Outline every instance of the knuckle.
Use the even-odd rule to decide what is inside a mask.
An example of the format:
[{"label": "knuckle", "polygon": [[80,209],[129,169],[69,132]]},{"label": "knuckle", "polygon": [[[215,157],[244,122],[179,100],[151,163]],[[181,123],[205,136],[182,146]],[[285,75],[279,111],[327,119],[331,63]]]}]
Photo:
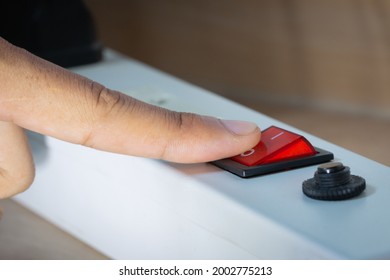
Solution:
[{"label": "knuckle", "polygon": [[170,118],[169,123],[174,125],[175,130],[180,133],[181,132],[190,128],[194,122],[196,118],[196,115],[192,113],[180,112],[169,111],[169,114]]},{"label": "knuckle", "polygon": [[80,144],[89,147],[94,147],[94,140],[95,130],[100,124],[118,117],[122,114],[127,113],[132,106],[132,100],[125,95],[117,91],[111,90],[96,82],[87,80],[87,96],[89,96],[87,103],[90,111],[91,111],[88,122],[89,124],[83,136],[80,141]]},{"label": "knuckle", "polygon": [[171,132],[169,134],[168,132],[164,135],[166,136],[164,144],[160,142],[160,146],[161,150],[159,158],[165,160],[169,160],[175,157],[175,150],[181,150],[180,146],[181,146],[185,135],[190,131],[193,125],[197,118],[195,114],[191,113],[170,111],[166,110],[165,113],[165,117],[168,125],[167,131]]},{"label": "knuckle", "polygon": [[119,105],[120,105],[122,99],[124,99],[120,96],[122,96],[119,92],[113,91],[108,89],[102,85],[95,82],[91,82],[90,89],[91,95],[92,93],[93,106],[95,113],[101,114],[105,115],[110,113],[113,109]]}]

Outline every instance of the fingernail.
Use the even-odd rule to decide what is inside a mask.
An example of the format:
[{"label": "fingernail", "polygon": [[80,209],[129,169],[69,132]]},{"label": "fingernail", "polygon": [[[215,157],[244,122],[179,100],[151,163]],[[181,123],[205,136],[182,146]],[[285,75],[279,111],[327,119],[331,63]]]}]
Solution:
[{"label": "fingernail", "polygon": [[227,129],[233,133],[239,135],[247,135],[251,133],[258,127],[255,123],[243,121],[233,120],[221,120],[221,122],[225,127]]}]

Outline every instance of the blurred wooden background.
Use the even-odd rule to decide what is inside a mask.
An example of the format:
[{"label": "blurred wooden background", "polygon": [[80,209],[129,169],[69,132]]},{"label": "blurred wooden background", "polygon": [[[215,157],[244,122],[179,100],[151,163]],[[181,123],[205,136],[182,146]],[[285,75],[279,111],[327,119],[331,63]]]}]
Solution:
[{"label": "blurred wooden background", "polygon": [[[183,79],[222,95],[381,162],[390,165],[390,151],[387,147],[390,138],[390,1],[380,0],[243,0],[184,0],[86,0],[95,20],[101,40],[105,45]],[[377,135],[376,140],[371,134]]]}]

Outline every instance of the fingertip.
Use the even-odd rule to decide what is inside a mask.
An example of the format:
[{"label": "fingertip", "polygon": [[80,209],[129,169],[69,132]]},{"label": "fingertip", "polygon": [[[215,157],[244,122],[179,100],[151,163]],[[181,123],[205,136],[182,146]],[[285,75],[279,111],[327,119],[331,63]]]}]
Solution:
[{"label": "fingertip", "polygon": [[260,131],[256,123],[246,121],[236,120],[228,120],[220,119],[220,121],[225,128],[230,132],[237,135],[242,136],[246,136]]},{"label": "fingertip", "polygon": [[239,120],[220,120],[224,127],[230,135],[227,142],[228,143],[225,147],[221,147],[221,152],[225,154],[220,158],[225,158],[232,157],[251,149],[258,144],[261,138],[261,130],[258,125],[252,122],[243,121]]},{"label": "fingertip", "polygon": [[[180,144],[175,147],[181,147],[181,152],[179,157],[175,157],[174,161],[178,160],[183,163],[200,162],[208,162],[231,157],[246,151],[254,147],[260,141],[261,131],[257,124],[250,122],[238,120],[224,120],[208,116],[193,115],[190,129],[186,128],[186,133],[181,135],[176,142]],[[184,121],[186,116],[182,116]],[[168,156],[168,160],[173,159]],[[192,141],[185,141],[190,139]]]}]

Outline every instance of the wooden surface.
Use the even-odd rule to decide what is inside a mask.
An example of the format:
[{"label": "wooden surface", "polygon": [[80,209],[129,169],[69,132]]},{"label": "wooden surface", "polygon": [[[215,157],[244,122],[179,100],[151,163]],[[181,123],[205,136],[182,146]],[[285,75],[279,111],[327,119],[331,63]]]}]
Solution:
[{"label": "wooden surface", "polygon": [[0,222],[0,260],[4,259],[17,260],[50,259],[106,259],[107,257],[88,246],[87,245],[56,227],[12,200],[0,200],[0,207],[3,212],[3,217]]},{"label": "wooden surface", "polygon": [[168,0],[115,0],[111,1],[86,0],[94,16],[101,38],[106,45],[182,78],[233,99],[245,97],[260,100],[269,99],[279,102],[291,104],[299,103],[312,104],[326,108],[352,111],[390,118],[390,35],[390,2],[383,0],[329,0],[325,1],[295,0],[239,1],[229,0],[219,1],[197,0],[180,1]]}]

